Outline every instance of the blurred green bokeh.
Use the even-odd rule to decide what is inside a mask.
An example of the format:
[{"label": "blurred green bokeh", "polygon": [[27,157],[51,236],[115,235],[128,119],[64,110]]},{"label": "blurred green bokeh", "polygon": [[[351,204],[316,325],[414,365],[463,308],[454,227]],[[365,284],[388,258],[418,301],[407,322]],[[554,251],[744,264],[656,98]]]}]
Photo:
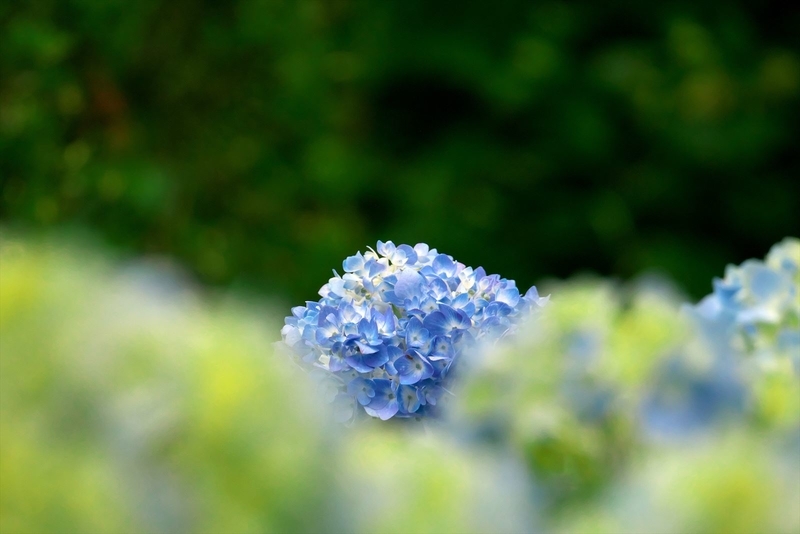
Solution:
[{"label": "blurred green bokeh", "polygon": [[332,474],[319,450],[331,446],[322,414],[306,380],[297,380],[268,353],[270,335],[261,315],[201,301],[165,275],[144,265],[112,271],[92,251],[5,241],[0,244],[0,437],[0,533],[81,532],[315,532],[331,520],[332,507],[326,507]]},{"label": "blurred green bokeh", "polygon": [[777,354],[769,366],[743,366],[756,394],[747,413],[710,423],[699,435],[678,432],[665,442],[653,441],[642,429],[637,405],[654,388],[660,364],[681,352],[702,358],[707,355],[688,333],[671,296],[661,288],[620,287],[598,280],[573,281],[552,287],[556,297],[514,337],[483,352],[448,399],[453,416],[440,421],[365,421],[355,428],[336,425],[308,377],[269,349],[274,328],[268,311],[221,296],[189,289],[164,265],[145,262],[111,263],[95,250],[64,241],[21,239],[3,234],[0,243],[0,534],[173,532],[244,533],[534,533],[796,533],[800,527],[800,415],[800,381],[786,354]]},{"label": "blurred green bokeh", "polygon": [[[471,428],[476,439],[490,447],[506,447],[523,459],[538,490],[536,503],[544,532],[577,533],[710,533],[795,532],[800,526],[800,511],[795,504],[800,498],[800,383],[791,360],[799,355],[796,347],[760,362],[752,355],[741,363],[742,379],[755,394],[748,394],[744,410],[721,411],[699,431],[683,425],[665,425],[646,410],[646,400],[659,390],[674,413],[694,404],[694,409],[710,410],[722,391],[707,381],[725,380],[707,340],[697,337],[687,315],[678,312],[678,302],[670,288],[647,281],[626,287],[593,278],[550,285],[554,299],[507,344],[484,351],[475,361],[455,407],[455,428]],[[677,360],[704,382],[675,382],[662,389]]]},{"label": "blurred green bokeh", "polygon": [[92,250],[50,242],[44,243],[2,239],[0,249],[0,534],[175,532],[241,533],[398,532],[502,532],[513,534],[526,529],[534,517],[525,471],[511,458],[476,452],[442,433],[378,422],[358,430],[336,426],[307,377],[269,349],[270,324],[262,311],[226,300],[203,298],[171,278],[168,271],[144,263],[112,268]]},{"label": "blurred green bokeh", "polygon": [[0,223],[22,229],[89,228],[126,253],[176,256],[207,284],[241,285],[300,301],[310,298],[344,256],[379,239],[431,244],[471,265],[482,265],[528,286],[544,275],[563,277],[585,270],[626,278],[647,269],[663,269],[695,297],[705,293],[721,265],[763,255],[770,244],[791,233],[800,209],[800,153],[796,148],[800,109],[800,14],[767,2],[535,2],[508,0],[493,3],[239,0],[223,3],[182,0],[40,0],[0,3]]}]

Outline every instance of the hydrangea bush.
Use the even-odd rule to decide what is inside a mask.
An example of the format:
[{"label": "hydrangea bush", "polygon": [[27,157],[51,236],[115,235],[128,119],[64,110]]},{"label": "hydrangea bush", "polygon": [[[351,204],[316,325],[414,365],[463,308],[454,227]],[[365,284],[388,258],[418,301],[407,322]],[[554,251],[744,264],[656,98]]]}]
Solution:
[{"label": "hydrangea bush", "polygon": [[548,297],[540,297],[535,286],[522,295],[514,281],[488,274],[480,267],[473,269],[421,243],[413,246],[378,241],[376,249],[350,256],[343,261],[343,276],[336,273],[320,290],[321,300],[293,308],[281,332],[284,344],[291,348],[298,362],[310,369],[322,371],[321,380],[337,410],[337,419],[351,421],[361,412],[381,419],[417,417],[434,414],[462,353],[480,340],[498,339],[512,331],[522,316],[533,307],[544,306]]}]

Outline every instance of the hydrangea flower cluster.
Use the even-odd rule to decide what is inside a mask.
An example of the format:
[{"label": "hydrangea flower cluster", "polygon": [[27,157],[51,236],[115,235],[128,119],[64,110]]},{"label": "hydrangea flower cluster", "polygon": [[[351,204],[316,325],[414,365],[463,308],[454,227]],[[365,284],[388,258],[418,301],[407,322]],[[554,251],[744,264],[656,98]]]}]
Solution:
[{"label": "hydrangea flower cluster", "polygon": [[376,249],[345,258],[342,276],[337,273],[320,289],[321,300],[293,308],[281,331],[283,342],[291,348],[298,362],[307,368],[317,369],[341,420],[350,421],[363,411],[382,420],[433,415],[462,352],[477,340],[499,338],[511,332],[525,312],[548,301],[533,286],[522,296],[514,281],[487,274],[483,268],[473,269],[421,243],[413,247],[378,241]]},{"label": "hydrangea flower cluster", "polygon": [[794,357],[795,370],[800,374],[800,238],[787,238],[771,248],[764,261],[753,259],[745,261],[741,266],[728,265],[724,278],[713,280],[714,291],[700,302],[694,310],[706,332],[725,347],[766,359],[770,359],[780,355],[789,355]]}]

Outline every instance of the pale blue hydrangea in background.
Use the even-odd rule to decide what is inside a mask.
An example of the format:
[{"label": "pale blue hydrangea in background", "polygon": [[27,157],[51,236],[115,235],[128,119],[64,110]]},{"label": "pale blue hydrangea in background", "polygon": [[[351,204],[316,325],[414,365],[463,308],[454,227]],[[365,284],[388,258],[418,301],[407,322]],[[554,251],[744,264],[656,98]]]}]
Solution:
[{"label": "pale blue hydrangea in background", "polygon": [[646,436],[661,439],[682,439],[700,434],[708,435],[750,421],[757,421],[762,429],[772,428],[779,434],[800,431],[800,239],[789,237],[772,247],[764,260],[748,259],[739,266],[728,265],[723,278],[713,280],[713,292],[695,305],[684,305],[684,319],[688,320],[691,335],[668,357],[661,361],[647,386],[640,412]]},{"label": "pale blue hydrangea in background", "polygon": [[293,308],[281,332],[284,344],[291,348],[298,362],[305,367],[324,371],[319,377],[336,409],[337,418],[350,422],[362,412],[382,420],[433,415],[463,351],[478,341],[500,338],[513,330],[522,316],[533,307],[543,306],[548,299],[539,296],[535,286],[522,295],[514,281],[485,273],[484,268],[473,269],[424,244],[395,246],[392,242],[378,241],[376,249],[345,258],[342,276],[337,273],[319,290],[322,300]]},{"label": "pale blue hydrangea in background", "polygon": [[755,259],[747,260],[739,266],[728,265],[724,278],[713,280],[714,292],[706,297],[694,308],[695,314],[707,335],[727,349],[754,355],[759,358],[769,360],[786,354],[793,358],[796,372],[800,373],[800,240],[796,238],[786,238],[771,249],[764,261]]},{"label": "pale blue hydrangea in background", "polygon": [[[792,432],[800,428],[800,239],[789,237],[772,247],[764,260],[750,259],[738,266],[728,265],[724,278],[713,280],[714,291],[697,305],[688,309],[700,329],[701,336],[714,353],[717,363],[733,367],[745,386],[747,414],[764,426]],[[709,377],[719,382],[725,375],[717,372]]]},{"label": "pale blue hydrangea in background", "polygon": [[[698,344],[687,344],[679,354],[663,362],[654,382],[649,385],[643,411],[647,431],[660,437],[680,437],[691,433],[711,431],[718,423],[739,421],[746,412],[773,420],[778,412],[786,414],[794,413],[794,407],[779,397],[793,397],[797,388],[792,384],[800,375],[800,239],[787,238],[771,248],[765,260],[750,259],[738,266],[728,265],[724,278],[713,280],[714,291],[694,306],[686,306],[687,315],[696,328]],[[777,393],[783,387],[786,393]]]}]

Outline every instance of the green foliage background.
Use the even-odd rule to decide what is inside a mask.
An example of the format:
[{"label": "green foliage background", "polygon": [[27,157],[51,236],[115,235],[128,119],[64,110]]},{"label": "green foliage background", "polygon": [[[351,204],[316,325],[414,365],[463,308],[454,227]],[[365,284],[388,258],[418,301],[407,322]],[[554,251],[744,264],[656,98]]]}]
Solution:
[{"label": "green foliage background", "polygon": [[800,206],[796,138],[800,115],[800,15],[768,3],[720,2],[495,2],[356,1],[37,0],[0,3],[0,223],[21,229],[89,228],[126,253],[156,253],[177,257],[207,283],[255,287],[298,301],[309,299],[343,257],[378,239],[429,243],[470,265],[482,265],[527,286],[545,275],[564,277],[585,269],[626,278],[646,269],[663,269],[697,297],[724,263],[762,256],[770,245],[790,233]]}]

